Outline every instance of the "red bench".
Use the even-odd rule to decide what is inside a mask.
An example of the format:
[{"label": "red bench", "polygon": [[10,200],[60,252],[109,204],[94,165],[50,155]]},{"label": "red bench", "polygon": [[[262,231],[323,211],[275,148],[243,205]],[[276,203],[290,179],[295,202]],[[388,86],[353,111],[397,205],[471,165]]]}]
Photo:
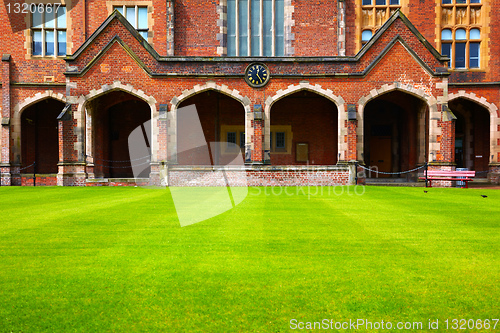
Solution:
[{"label": "red bench", "polygon": [[[475,171],[449,171],[431,170],[427,170],[427,179],[429,183],[428,187],[432,187],[432,180],[451,181],[462,181],[466,183],[465,187],[468,188],[468,182],[474,180],[471,178],[475,177]],[[419,179],[425,180],[426,171],[424,171],[424,177],[419,177]]]}]

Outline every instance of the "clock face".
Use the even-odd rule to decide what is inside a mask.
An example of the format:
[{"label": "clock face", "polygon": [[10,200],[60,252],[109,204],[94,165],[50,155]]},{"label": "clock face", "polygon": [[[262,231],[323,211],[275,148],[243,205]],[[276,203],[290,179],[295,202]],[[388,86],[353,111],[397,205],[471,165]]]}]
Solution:
[{"label": "clock face", "polygon": [[250,86],[255,87],[262,87],[266,85],[269,81],[270,75],[268,68],[262,64],[256,63],[254,64],[250,64],[247,68],[245,74],[245,79]]}]

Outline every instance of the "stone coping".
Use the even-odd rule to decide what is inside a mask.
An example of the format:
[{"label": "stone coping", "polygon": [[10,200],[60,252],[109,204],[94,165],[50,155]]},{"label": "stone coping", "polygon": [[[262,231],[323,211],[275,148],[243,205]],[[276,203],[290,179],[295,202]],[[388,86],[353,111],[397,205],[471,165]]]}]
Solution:
[{"label": "stone coping", "polygon": [[149,182],[149,178],[96,178],[94,179],[86,179],[87,184],[88,183],[101,183],[120,182],[136,183],[139,182]]},{"label": "stone coping", "polygon": [[178,165],[172,166],[167,167],[169,171],[275,171],[296,172],[313,171],[311,172],[324,171],[349,171],[349,165],[296,165],[292,166],[288,165],[275,166],[265,165],[256,165],[234,166],[230,165],[224,166],[186,166]]}]

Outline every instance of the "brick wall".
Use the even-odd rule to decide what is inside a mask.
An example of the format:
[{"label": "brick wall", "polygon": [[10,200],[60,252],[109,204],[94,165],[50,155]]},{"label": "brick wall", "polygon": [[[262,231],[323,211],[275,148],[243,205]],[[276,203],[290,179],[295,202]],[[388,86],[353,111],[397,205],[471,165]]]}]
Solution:
[{"label": "brick wall", "polygon": [[231,168],[223,170],[216,168],[210,168],[194,170],[173,167],[169,172],[168,180],[169,186],[227,186],[228,183],[231,186],[325,186],[348,185],[349,179],[349,170],[347,167],[335,166],[329,167],[256,167],[241,169]]},{"label": "brick wall", "polygon": [[[95,90],[107,89],[117,82],[136,99],[140,99],[159,110],[160,104],[168,105],[168,110],[194,102],[200,105],[207,141],[216,141],[215,124],[212,115],[213,98],[218,94],[242,97],[238,100],[225,97],[227,105],[220,108],[220,121],[229,125],[244,125],[245,115],[242,100],[252,109],[255,104],[266,106],[270,97],[274,97],[268,119],[252,121],[252,161],[259,164],[266,159],[265,150],[266,125],[290,122],[295,142],[310,142],[309,149],[315,164],[335,165],[340,152],[343,160],[359,159],[363,120],[345,121],[345,104],[354,104],[360,112],[369,100],[376,98],[393,87],[427,101],[434,118],[448,97],[461,94],[486,108],[496,122],[500,97],[498,86],[454,85],[499,80],[500,61],[494,55],[500,51],[500,31],[488,27],[490,63],[487,68],[475,71],[451,73],[449,87],[442,77],[428,74],[443,66],[398,18],[360,59],[339,61],[312,58],[307,61],[267,61],[273,78],[265,88],[251,89],[241,75],[249,62],[243,60],[230,62],[209,58],[203,60],[157,59],[117,20],[112,21],[76,60],[67,63],[61,58],[34,59],[30,56],[25,16],[7,16],[5,5],[0,7],[0,17],[5,24],[0,26],[2,38],[0,53],[11,54],[10,62],[2,62],[2,116],[12,118],[10,131],[2,130],[3,142],[10,140],[8,148],[2,147],[2,158],[15,164],[21,162],[21,151],[17,151],[20,130],[14,120],[20,117],[20,112],[41,100],[40,94],[60,94],[76,102],[80,97],[80,107],[84,107],[86,96],[95,97]],[[338,5],[335,1],[294,1],[290,3],[293,10],[285,20],[292,20],[293,47],[295,56],[337,56]],[[198,56],[217,57],[220,13],[216,11],[221,1],[181,0],[174,2],[174,53],[178,56]],[[99,28],[109,15],[110,1],[89,0],[68,2],[69,41],[73,53]],[[76,175],[68,184],[82,184],[82,144],[81,140],[84,116],[77,119],[78,105],[73,105],[70,114],[73,119],[59,121],[59,160],[76,165],[59,167],[59,174]],[[152,5],[150,41],[155,51],[162,55],[167,55],[167,0],[144,1]],[[435,45],[435,0],[423,0],[418,3],[409,3],[408,16],[419,31],[431,44]],[[453,125],[441,117],[437,123],[436,135],[438,159],[443,162],[453,162]],[[346,54],[353,56],[355,51],[355,0],[346,0]],[[281,96],[289,87],[303,84],[304,79],[318,97],[309,105],[297,103],[292,96]],[[209,82],[218,88],[212,90],[212,95],[200,94],[177,106],[175,99],[194,87],[207,86]],[[159,139],[159,160],[165,160],[167,141],[166,122],[162,122]],[[271,164],[295,164],[294,143],[290,155],[271,155]],[[489,20],[494,23],[500,17],[499,2],[490,1]],[[78,76],[64,76],[68,65],[85,72]],[[406,44],[387,47],[395,38],[399,38]],[[500,143],[497,129],[490,141]],[[474,148],[482,154],[489,149],[481,145]],[[499,149],[493,151],[496,160],[500,159]],[[109,45],[110,41],[118,37],[122,41]],[[2,166],[3,173],[13,172],[9,168]],[[143,2],[123,0],[120,4]],[[103,146],[97,154],[104,156],[105,150]],[[46,82],[46,77],[54,77],[54,82]],[[110,46],[105,54],[101,54],[105,46]],[[330,113],[324,112],[327,108],[336,110]],[[426,65],[416,62],[416,57]],[[65,87],[67,80],[72,86]]]}]

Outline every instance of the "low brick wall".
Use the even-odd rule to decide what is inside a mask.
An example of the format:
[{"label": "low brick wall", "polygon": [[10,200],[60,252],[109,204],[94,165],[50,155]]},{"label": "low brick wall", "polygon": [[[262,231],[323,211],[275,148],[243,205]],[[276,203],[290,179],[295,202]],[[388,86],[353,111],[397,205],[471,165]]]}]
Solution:
[{"label": "low brick wall", "polygon": [[87,179],[85,185],[88,186],[146,186],[150,185],[149,179],[143,178],[138,179],[130,178],[105,178],[101,179]]},{"label": "low brick wall", "polygon": [[324,186],[347,185],[349,182],[349,166],[273,166],[209,167],[175,166],[168,169],[168,186],[225,186],[229,184],[231,186]]},{"label": "low brick wall", "polygon": [[36,173],[35,178],[33,174],[21,174],[21,186],[57,186],[57,174],[37,174]]}]

